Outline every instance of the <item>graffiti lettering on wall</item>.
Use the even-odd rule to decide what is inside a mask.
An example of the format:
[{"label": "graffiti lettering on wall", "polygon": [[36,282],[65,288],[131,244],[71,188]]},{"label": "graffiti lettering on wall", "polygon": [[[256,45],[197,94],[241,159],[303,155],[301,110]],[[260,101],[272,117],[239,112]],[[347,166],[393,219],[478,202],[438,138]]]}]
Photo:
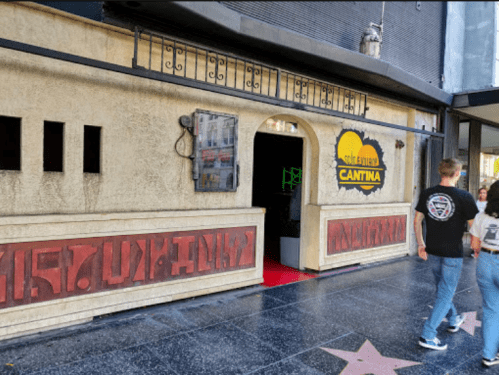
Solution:
[{"label": "graffiti lettering on wall", "polygon": [[364,133],[351,129],[350,130],[344,129],[337,138],[336,147],[336,174],[339,188],[352,189],[356,189],[367,195],[383,187],[385,179],[385,175],[386,167],[383,161],[383,153],[377,141],[368,138],[364,138]]},{"label": "graffiti lettering on wall", "polygon": [[255,267],[255,245],[256,227],[231,228],[152,234],[109,237],[0,245],[0,308],[8,307],[104,291],[230,271]]},{"label": "graffiti lettering on wall", "polygon": [[302,169],[298,168],[291,167],[288,172],[285,167],[283,170],[282,186],[283,190],[284,190],[286,186],[290,188],[291,191],[296,185],[301,183],[302,173]]},{"label": "graffiti lettering on wall", "polygon": [[400,215],[396,216],[360,218],[341,220],[332,220],[328,221],[328,232],[327,255],[357,250],[402,243],[406,243],[406,215]]}]

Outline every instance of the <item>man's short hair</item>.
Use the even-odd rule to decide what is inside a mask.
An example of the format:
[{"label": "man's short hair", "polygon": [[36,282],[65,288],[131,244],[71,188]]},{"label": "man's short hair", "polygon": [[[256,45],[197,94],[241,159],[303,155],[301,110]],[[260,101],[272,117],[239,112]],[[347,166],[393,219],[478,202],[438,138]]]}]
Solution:
[{"label": "man's short hair", "polygon": [[438,170],[441,177],[452,177],[456,172],[457,171],[461,169],[462,165],[462,163],[458,160],[454,158],[446,158],[448,159],[444,159],[440,162]]}]

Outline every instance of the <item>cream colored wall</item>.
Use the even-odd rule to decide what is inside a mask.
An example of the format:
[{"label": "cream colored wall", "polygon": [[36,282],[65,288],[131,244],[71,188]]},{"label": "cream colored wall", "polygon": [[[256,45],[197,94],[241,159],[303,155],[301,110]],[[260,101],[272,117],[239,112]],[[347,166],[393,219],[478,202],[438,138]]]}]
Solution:
[{"label": "cream colored wall", "polygon": [[[318,193],[317,200],[313,200],[313,204],[323,204],[327,205],[336,204],[362,203],[367,204],[377,202],[404,202],[404,185],[406,149],[395,149],[395,140],[407,141],[407,132],[400,130],[383,127],[357,121],[319,115],[312,120],[308,119],[313,116],[307,114],[307,120],[314,125],[313,127],[319,143],[319,172],[316,184]],[[371,138],[378,142],[384,154],[383,159],[387,168],[385,184],[382,189],[372,193],[367,196],[357,190],[348,190],[338,187],[336,176],[335,146],[337,138],[343,129],[353,129],[364,132],[365,138]],[[391,104],[372,98],[368,98],[368,107],[367,118],[403,126],[407,126],[408,114],[409,109]]]},{"label": "cream colored wall", "polygon": [[[1,215],[20,215],[58,213],[82,213],[251,207],[253,144],[255,132],[268,117],[283,113],[300,119],[309,126],[309,133],[314,139],[310,144],[309,151],[317,171],[310,179],[311,203],[318,204],[385,202],[403,202],[403,188],[400,177],[403,173],[404,155],[397,155],[394,145],[394,138],[405,140],[405,132],[338,118],[278,107],[227,96],[87,67],[14,51],[2,49],[0,55],[2,66],[0,77],[5,89],[0,92],[1,114],[22,118],[22,171],[1,171],[0,194]],[[192,113],[198,108],[219,112],[232,113],[239,115],[239,163],[241,168],[240,185],[236,193],[194,193],[194,184],[191,177],[192,163],[174,153],[174,144],[181,134],[178,117]],[[354,128],[366,132],[366,136],[377,139],[385,153],[384,160],[388,169],[384,189],[368,196],[356,191],[338,190],[335,175],[334,149],[336,138],[342,128]],[[44,120],[65,122],[64,173],[43,173],[43,124]],[[102,126],[102,145],[101,174],[82,174],[83,157],[83,125]],[[34,15],[33,25],[42,24],[43,17],[55,23],[62,22],[56,28],[65,26],[68,20],[24,5],[2,4],[11,14],[14,22],[27,12]],[[400,110],[369,99],[370,115],[377,111],[385,120],[403,122]],[[122,35],[82,22],[81,27],[85,30],[90,27],[103,34],[101,40],[94,35],[96,44],[119,44]],[[190,154],[191,138],[187,135],[179,145],[182,153]],[[36,34],[31,36],[31,43],[45,45],[49,41],[38,40]],[[108,37],[117,34],[117,38],[110,43]],[[11,37],[10,32],[1,36]],[[130,54],[134,50],[129,43]]]},{"label": "cream colored wall", "polygon": [[[253,172],[253,144],[256,131],[269,131],[262,125],[270,117],[299,123],[298,136],[304,138],[303,163],[304,192],[300,267],[323,269],[359,261],[373,261],[408,253],[409,244],[369,250],[332,257],[325,256],[325,237],[327,220],[333,218],[390,215],[394,212],[407,213],[408,205],[418,191],[411,186],[418,181],[416,166],[422,145],[418,137],[403,131],[315,113],[286,108],[93,68],[0,48],[0,115],[22,118],[22,140],[21,171],[0,171],[0,244],[123,234],[166,232],[187,227],[192,230],[257,224],[256,265],[254,269],[190,279],[179,283],[161,283],[149,288],[142,301],[134,302],[143,289],[130,288],[126,290],[92,295],[95,305],[88,305],[87,297],[54,301],[0,311],[5,326],[0,336],[5,338],[87,319],[94,315],[257,283],[261,281],[263,257],[263,210],[251,209]],[[0,3],[0,37],[130,67],[133,54],[133,35],[129,31],[74,16],[34,3]],[[192,114],[196,109],[235,114],[239,117],[239,143],[240,185],[234,193],[194,193],[191,161],[180,157],[174,152],[174,145],[182,132],[178,122],[179,116]],[[367,196],[356,190],[338,189],[335,173],[335,142],[342,129],[356,129],[380,143],[387,168],[384,188]],[[425,121],[435,120],[435,116],[369,97],[367,118],[405,126],[418,127]],[[43,124],[44,120],[64,122],[64,173],[43,173]],[[102,126],[101,174],[83,173],[83,125]],[[192,148],[189,135],[178,146],[182,153],[189,154]],[[407,146],[396,150],[394,140],[402,140]],[[56,316],[62,305],[67,309]]]},{"label": "cream colored wall", "polygon": [[[414,182],[412,164],[418,149],[408,132],[340,118],[268,105],[232,97],[87,67],[5,49],[0,49],[0,77],[4,88],[0,93],[0,115],[22,117],[22,171],[0,171],[0,215],[20,215],[62,213],[90,213],[251,207],[253,144],[255,134],[267,118],[279,116],[299,122],[306,131],[300,135],[306,139],[304,172],[307,182],[307,203],[319,205],[389,203],[400,203],[412,199],[406,187]],[[130,67],[133,54],[133,35],[130,31],[88,20],[33,3],[0,3],[1,37]],[[176,155],[173,146],[182,132],[177,120],[180,116],[193,113],[197,108],[239,115],[239,163],[241,168],[240,185],[236,193],[194,193],[194,184],[191,178],[192,162]],[[384,188],[366,196],[358,191],[338,188],[335,173],[335,141],[343,128],[350,128],[365,132],[365,136],[378,141],[384,153],[383,159],[387,167]],[[64,173],[43,173],[42,154],[43,120],[65,122]],[[82,173],[83,161],[83,125],[102,126],[102,169],[99,175]],[[405,126],[418,126],[410,109],[368,96],[367,118]],[[190,153],[191,138],[186,136],[179,149],[186,154]],[[417,112],[426,122],[435,120],[435,116]],[[396,149],[394,140],[402,140],[408,147]]]},{"label": "cream colored wall", "polygon": [[89,58],[127,66],[131,66],[134,42],[132,31],[108,25],[81,17],[36,3],[27,2],[0,3],[0,34],[2,38],[24,43],[31,44],[41,47]]}]

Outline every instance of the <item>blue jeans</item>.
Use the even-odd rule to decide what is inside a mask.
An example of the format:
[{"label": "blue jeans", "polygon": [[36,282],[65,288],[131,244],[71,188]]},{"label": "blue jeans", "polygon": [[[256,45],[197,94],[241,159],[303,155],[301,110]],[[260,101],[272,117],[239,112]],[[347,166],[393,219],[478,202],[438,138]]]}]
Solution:
[{"label": "blue jeans", "polygon": [[483,304],[483,311],[482,334],[484,343],[483,352],[483,358],[493,359],[497,354],[499,346],[499,255],[480,252],[477,264],[477,268],[476,272],[477,280],[482,296]]},{"label": "blue jeans", "polygon": [[434,275],[437,287],[436,298],[433,309],[430,316],[424,325],[421,337],[428,340],[433,340],[436,336],[438,327],[444,318],[447,317],[450,325],[455,325],[458,316],[457,311],[452,301],[460,276],[463,262],[463,258],[450,258],[435,256],[428,253],[428,259]]}]

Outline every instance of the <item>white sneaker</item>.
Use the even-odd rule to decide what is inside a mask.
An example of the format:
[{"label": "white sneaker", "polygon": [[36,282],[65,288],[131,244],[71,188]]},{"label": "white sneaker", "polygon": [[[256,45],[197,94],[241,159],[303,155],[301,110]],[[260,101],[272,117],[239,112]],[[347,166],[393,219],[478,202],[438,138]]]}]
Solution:
[{"label": "white sneaker", "polygon": [[460,326],[462,325],[465,320],[465,316],[461,315],[459,315],[455,324],[451,326],[448,327],[448,332],[454,333],[458,331]]},{"label": "white sneaker", "polygon": [[419,345],[426,348],[430,349],[439,350],[446,350],[447,348],[447,344],[443,345],[438,338],[435,337],[434,339],[430,340],[425,339],[421,337],[420,337],[419,341]]},{"label": "white sneaker", "polygon": [[499,364],[499,356],[496,355],[496,357],[492,359],[483,358],[482,360],[482,364],[485,366],[489,367],[494,365]]}]

